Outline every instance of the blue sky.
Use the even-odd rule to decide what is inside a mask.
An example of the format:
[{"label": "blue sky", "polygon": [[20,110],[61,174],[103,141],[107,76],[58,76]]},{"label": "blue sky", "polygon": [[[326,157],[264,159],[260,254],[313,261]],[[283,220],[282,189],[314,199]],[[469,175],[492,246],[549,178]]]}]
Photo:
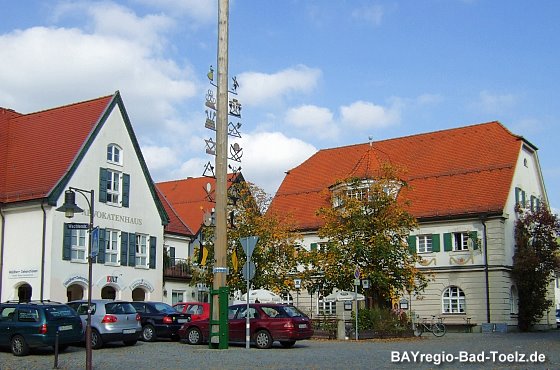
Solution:
[{"label": "blue sky", "polygon": [[[273,195],[286,172],[320,149],[367,142],[370,135],[377,140],[497,120],[537,146],[550,203],[556,209],[560,208],[560,165],[557,160],[560,110],[559,98],[560,2],[549,0],[534,2],[515,0],[352,0],[234,0],[230,1],[229,72],[241,82],[238,98],[242,105],[242,171],[247,180],[254,182]],[[205,163],[213,159],[205,153],[205,141],[214,135],[204,127],[204,99],[209,86],[206,76],[210,65],[216,66],[217,40],[217,0],[41,1],[0,1],[0,106],[26,113],[110,94],[119,89],[155,181],[202,176]]]}]

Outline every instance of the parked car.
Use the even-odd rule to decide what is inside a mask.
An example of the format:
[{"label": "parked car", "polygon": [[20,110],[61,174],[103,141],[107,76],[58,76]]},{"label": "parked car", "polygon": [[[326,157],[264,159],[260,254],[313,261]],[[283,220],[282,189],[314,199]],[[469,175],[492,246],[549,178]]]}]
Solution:
[{"label": "parked car", "polygon": [[[250,304],[249,308],[250,328],[250,339],[259,349],[270,348],[274,341],[279,341],[282,346],[286,348],[292,347],[299,340],[311,339],[313,332],[311,322],[307,316],[292,305],[274,304]],[[229,341],[233,343],[244,343],[246,339],[247,304],[237,304],[229,307],[228,315],[229,319]],[[182,326],[179,332],[180,337],[190,344],[198,344],[209,341],[209,319],[198,321],[192,321]]]},{"label": "parked car", "polygon": [[[95,299],[91,301],[91,324],[92,328],[91,337],[92,348],[97,349],[102,348],[105,343],[122,341],[126,346],[132,346],[137,343],[141,330],[140,317],[130,302],[122,301],[115,301],[107,299]],[[83,325],[85,330],[87,324],[88,300],[80,300],[67,303],[69,306],[75,309],[82,319]],[[85,342],[85,334],[83,339]]]},{"label": "parked car", "polygon": [[174,340],[179,340],[178,331],[183,324],[190,321],[190,315],[183,313],[177,312],[173,307],[166,303],[162,302],[156,302],[136,301],[131,303],[139,314],[141,318],[142,331],[141,338],[145,341],[154,341],[158,338],[170,338]]},{"label": "parked car", "polygon": [[560,328],[560,309],[556,309],[556,322],[557,328]]},{"label": "parked car", "polygon": [[190,321],[204,320],[209,318],[210,312],[210,304],[205,302],[181,302],[173,305],[173,308],[179,312],[186,313],[190,315]]},{"label": "parked car", "polygon": [[16,356],[26,356],[32,348],[55,346],[55,342],[58,332],[58,350],[63,351],[70,345],[80,342],[83,335],[83,326],[79,316],[74,310],[65,304],[49,301],[32,301],[24,303],[10,302],[0,304],[0,346],[11,346],[11,352]]}]

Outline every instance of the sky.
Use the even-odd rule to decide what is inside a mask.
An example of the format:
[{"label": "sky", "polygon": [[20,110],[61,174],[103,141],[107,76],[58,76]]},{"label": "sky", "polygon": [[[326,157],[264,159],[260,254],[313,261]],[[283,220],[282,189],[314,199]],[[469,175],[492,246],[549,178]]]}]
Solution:
[{"label": "sky", "polygon": [[[560,38],[560,1],[482,0],[231,0],[229,6],[229,75],[239,82],[237,98],[241,104],[240,138],[229,138],[229,144],[238,143],[242,149],[241,163],[229,162],[233,167],[240,167],[244,177],[273,196],[287,171],[299,165],[318,150],[416,134],[498,120],[512,132],[522,136],[539,148],[538,153],[550,204],[556,210],[560,209],[560,164],[557,160],[560,111]],[[28,113],[120,92],[152,177],[156,182],[203,176],[205,164],[215,159],[205,153],[206,141],[216,135],[205,127],[205,97],[211,86],[206,76],[211,66],[217,68],[218,0],[124,0],[116,1],[0,0],[0,106]]]}]

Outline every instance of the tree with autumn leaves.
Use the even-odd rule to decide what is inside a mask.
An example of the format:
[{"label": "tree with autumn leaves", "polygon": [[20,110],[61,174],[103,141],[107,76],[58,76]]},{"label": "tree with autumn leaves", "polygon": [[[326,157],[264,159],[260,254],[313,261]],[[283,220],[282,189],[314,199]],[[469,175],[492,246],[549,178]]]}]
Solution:
[{"label": "tree with autumn leaves", "polygon": [[398,170],[390,165],[383,165],[380,171],[380,175],[374,179],[352,178],[346,179],[333,186],[325,196],[331,200],[331,206],[321,208],[318,213],[325,223],[318,231],[318,236],[327,241],[316,250],[308,253],[304,264],[306,277],[320,280],[323,294],[327,294],[335,288],[342,290],[354,290],[354,272],[360,270],[361,279],[369,279],[370,285],[368,296],[372,296],[377,304],[385,304],[399,292],[418,292],[423,290],[427,283],[427,276],[416,268],[417,255],[410,254],[406,238],[417,226],[416,219],[406,211],[406,202],[396,196],[408,185],[398,177]]}]

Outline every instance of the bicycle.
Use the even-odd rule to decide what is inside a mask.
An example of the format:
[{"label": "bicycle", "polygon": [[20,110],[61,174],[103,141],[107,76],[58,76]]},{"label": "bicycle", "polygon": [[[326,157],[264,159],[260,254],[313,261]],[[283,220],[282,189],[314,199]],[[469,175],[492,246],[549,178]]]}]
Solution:
[{"label": "bicycle", "polygon": [[434,336],[439,337],[443,336],[446,332],[446,328],[440,317],[436,323],[435,319],[435,315],[432,315],[432,319],[429,323],[425,317],[422,322],[413,324],[414,335],[418,337],[422,335],[424,331],[431,332]]}]

